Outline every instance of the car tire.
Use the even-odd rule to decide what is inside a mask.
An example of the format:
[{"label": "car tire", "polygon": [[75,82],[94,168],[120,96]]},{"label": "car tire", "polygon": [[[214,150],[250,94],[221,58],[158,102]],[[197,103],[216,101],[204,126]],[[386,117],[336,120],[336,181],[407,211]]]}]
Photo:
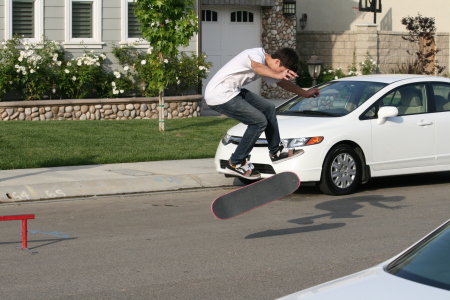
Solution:
[{"label": "car tire", "polygon": [[348,194],[354,191],[361,181],[362,171],[362,165],[360,157],[353,148],[347,145],[338,145],[330,151],[325,160],[322,170],[321,180],[319,184],[319,187],[322,192],[329,195],[343,195]]}]

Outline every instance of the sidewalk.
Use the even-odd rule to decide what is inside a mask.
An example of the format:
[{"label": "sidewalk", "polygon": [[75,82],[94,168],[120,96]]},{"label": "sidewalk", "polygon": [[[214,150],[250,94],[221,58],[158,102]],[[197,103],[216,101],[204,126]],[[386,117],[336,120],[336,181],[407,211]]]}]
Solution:
[{"label": "sidewalk", "polygon": [[98,196],[156,192],[163,191],[171,191],[229,186],[241,186],[240,180],[233,178],[227,178],[223,175],[216,172],[212,158],[210,159],[203,159],[149,162],[62,167],[31,169],[6,170],[0,171],[0,203],[11,203],[25,201]]}]

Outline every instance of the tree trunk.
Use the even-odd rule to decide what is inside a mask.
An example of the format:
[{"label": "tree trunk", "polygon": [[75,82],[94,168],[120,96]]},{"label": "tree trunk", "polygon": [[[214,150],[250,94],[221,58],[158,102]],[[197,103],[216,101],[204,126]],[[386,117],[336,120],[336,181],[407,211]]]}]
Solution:
[{"label": "tree trunk", "polygon": [[435,56],[436,45],[435,41],[434,36],[430,36],[428,37],[424,36],[420,36],[419,41],[419,50],[424,56],[429,53],[431,52],[432,54],[431,56],[427,58],[430,62],[427,64],[423,65],[423,70],[427,72],[429,74],[436,75],[436,54]]},{"label": "tree trunk", "polygon": [[159,112],[158,111],[159,118],[159,130],[160,132],[164,132],[164,93],[162,90],[159,94],[159,106],[158,104]]}]

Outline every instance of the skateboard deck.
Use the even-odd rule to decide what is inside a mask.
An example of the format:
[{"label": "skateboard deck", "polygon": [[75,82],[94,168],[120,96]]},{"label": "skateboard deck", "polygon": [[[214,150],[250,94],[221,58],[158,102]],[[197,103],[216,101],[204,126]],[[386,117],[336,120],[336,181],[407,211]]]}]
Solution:
[{"label": "skateboard deck", "polygon": [[211,210],[214,216],[219,219],[228,219],[249,211],[256,208],[286,196],[296,191],[300,185],[300,179],[294,172],[283,172],[265,179],[257,181],[254,183],[243,187],[219,197],[212,202],[211,206]]}]

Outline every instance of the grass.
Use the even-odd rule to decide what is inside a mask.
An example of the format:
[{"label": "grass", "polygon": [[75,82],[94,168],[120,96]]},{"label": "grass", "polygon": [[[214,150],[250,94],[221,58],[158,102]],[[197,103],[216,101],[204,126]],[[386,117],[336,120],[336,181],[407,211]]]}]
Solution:
[{"label": "grass", "polygon": [[222,136],[228,128],[238,123],[234,119],[211,117],[201,117],[197,118],[175,119],[166,120],[164,133],[158,131],[158,120],[66,121],[48,121],[44,122],[16,121],[0,122],[0,169],[15,169],[100,164],[187,159],[210,158],[214,157],[217,146]]}]

